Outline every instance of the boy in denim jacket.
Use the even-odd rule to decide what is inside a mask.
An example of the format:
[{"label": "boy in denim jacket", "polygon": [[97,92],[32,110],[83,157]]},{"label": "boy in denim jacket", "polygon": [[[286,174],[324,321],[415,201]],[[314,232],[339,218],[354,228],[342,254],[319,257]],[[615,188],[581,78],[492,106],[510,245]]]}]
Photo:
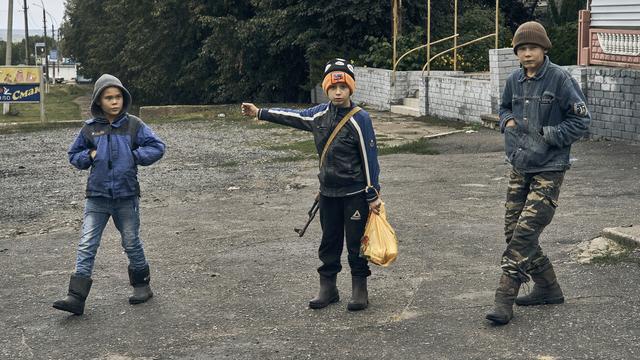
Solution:
[{"label": "boy in denim jacket", "polygon": [[[501,265],[502,273],[495,296],[495,308],[485,317],[499,325],[508,323],[513,317],[513,303],[524,305],[559,304],[565,301],[549,258],[543,253],[539,243],[540,234],[553,218],[565,172],[570,166],[569,156],[572,143],[583,137],[587,132],[590,120],[583,93],[577,83],[568,72],[551,62],[545,53],[552,46],[543,26],[536,22],[526,22],[518,28],[513,39],[514,51],[522,66],[508,78],[500,106],[500,128],[505,137],[505,151],[507,160],[511,165],[506,203],[505,222],[505,232],[507,247],[503,254]],[[533,291],[526,296],[516,298],[521,284],[529,280],[529,275],[534,281]]]}]

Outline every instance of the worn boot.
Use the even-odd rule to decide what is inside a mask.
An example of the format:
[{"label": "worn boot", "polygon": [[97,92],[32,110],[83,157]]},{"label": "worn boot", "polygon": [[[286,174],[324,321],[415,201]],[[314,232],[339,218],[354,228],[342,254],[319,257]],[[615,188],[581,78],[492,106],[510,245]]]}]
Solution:
[{"label": "worn boot", "polygon": [[128,271],[130,283],[133,287],[133,294],[129,298],[129,304],[139,304],[145,302],[153,296],[153,292],[152,292],[149,284],[150,280],[150,274],[148,264],[141,270],[134,270],[130,267],[128,267]]},{"label": "worn boot", "polygon": [[518,294],[521,282],[502,273],[495,296],[495,303],[493,311],[489,312],[485,317],[490,320],[499,325],[507,324],[513,317],[513,304]]},{"label": "worn boot", "polygon": [[337,275],[330,276],[328,277],[320,275],[320,288],[318,296],[309,301],[309,308],[314,309],[320,309],[325,307],[332,303],[339,302],[339,293],[336,284]]},{"label": "worn boot", "polygon": [[346,308],[351,311],[365,310],[368,306],[367,276],[352,276],[352,296]]},{"label": "worn boot", "polygon": [[76,315],[81,315],[84,313],[85,301],[89,293],[92,283],[92,279],[88,277],[84,277],[75,275],[72,275],[70,279],[68,290],[68,294],[65,299],[54,301],[53,306],[54,308],[72,313]]},{"label": "worn boot", "polygon": [[563,293],[558,283],[553,267],[549,264],[547,268],[540,272],[531,272],[530,274],[534,284],[533,290],[527,295],[516,298],[515,303],[521,306],[552,304],[562,304],[564,301]]}]

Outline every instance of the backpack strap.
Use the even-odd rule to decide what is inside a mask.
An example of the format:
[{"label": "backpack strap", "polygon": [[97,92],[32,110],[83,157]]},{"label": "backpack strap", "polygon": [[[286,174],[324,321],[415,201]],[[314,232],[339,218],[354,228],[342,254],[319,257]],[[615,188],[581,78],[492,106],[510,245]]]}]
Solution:
[{"label": "backpack strap", "polygon": [[362,109],[360,107],[356,106],[347,113],[341,120],[334,129],[324,146],[320,159],[319,167],[321,168],[323,164],[327,152],[330,145],[337,135],[341,129],[351,117]]},{"label": "backpack strap", "polygon": [[142,128],[143,123],[141,119],[133,115],[129,114],[128,116],[129,122],[128,127],[128,131],[130,138],[130,144],[131,150],[135,150],[140,146],[137,142],[137,134],[140,128],[141,126]]}]

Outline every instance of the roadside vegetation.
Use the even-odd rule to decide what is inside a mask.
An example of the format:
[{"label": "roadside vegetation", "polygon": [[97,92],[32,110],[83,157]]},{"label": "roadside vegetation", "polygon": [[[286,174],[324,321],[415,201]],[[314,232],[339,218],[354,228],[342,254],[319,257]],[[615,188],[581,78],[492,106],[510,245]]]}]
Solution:
[{"label": "roadside vegetation", "polygon": [[[148,123],[158,123],[192,121],[199,121],[206,122],[216,128],[230,123],[250,130],[257,129],[269,131],[268,137],[271,141],[265,141],[255,144],[264,148],[280,152],[279,156],[274,157],[273,161],[280,162],[288,162],[301,161],[318,158],[314,142],[309,133],[299,131],[280,125],[264,121],[260,121],[242,116],[239,104],[208,105],[205,110],[199,106],[191,107],[187,106],[174,109],[158,109],[157,113],[152,116],[143,115],[143,120]],[[68,120],[83,120],[78,103],[73,101],[82,96],[91,97],[92,86],[64,85],[51,86],[49,93],[44,97],[49,121],[44,124],[40,123],[39,104],[18,104],[12,106],[13,115],[0,115],[0,123],[18,123],[18,126],[0,128],[0,133],[6,133],[20,131],[33,131],[61,125]],[[434,155],[439,153],[431,147],[429,139],[421,139],[397,145],[386,145],[386,134],[378,134],[379,156],[402,153],[409,153],[425,155]],[[448,126],[454,129],[466,129],[469,125],[427,117],[421,117],[416,119],[431,125]],[[293,108],[300,107],[300,104],[269,104],[269,107]],[[241,165],[233,162],[223,164],[224,168]],[[139,112],[139,108],[132,108],[131,112],[135,114]]]},{"label": "roadside vegetation", "polygon": [[[92,89],[90,86],[71,84],[62,84],[60,85],[50,85],[50,89],[49,93],[45,93],[45,106],[47,121],[52,122],[76,120],[81,120],[82,118],[79,104],[73,101],[81,96],[90,96]],[[21,123],[40,122],[40,103],[26,103],[24,104],[11,104],[11,109],[10,113],[5,115],[0,114],[0,123]]]}]

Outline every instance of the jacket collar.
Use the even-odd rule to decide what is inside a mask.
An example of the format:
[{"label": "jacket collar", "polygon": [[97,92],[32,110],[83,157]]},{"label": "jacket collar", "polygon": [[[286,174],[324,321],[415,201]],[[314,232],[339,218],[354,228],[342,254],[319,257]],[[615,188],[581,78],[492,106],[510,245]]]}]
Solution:
[{"label": "jacket collar", "polygon": [[[125,118],[128,118],[128,113],[126,112],[122,112],[111,124],[112,127],[119,128],[123,123]],[[96,117],[85,122],[86,124],[95,123],[93,122],[98,123],[109,124],[109,122],[105,117],[99,116],[101,117]]]},{"label": "jacket collar", "polygon": [[330,100],[329,102],[329,111],[342,115],[344,115],[356,106],[355,105],[353,101],[354,100],[350,100],[350,105],[349,107],[339,108],[334,105],[333,104]]},{"label": "jacket collar", "polygon": [[[543,78],[548,68],[550,61],[547,55],[545,55],[545,58],[543,63],[539,70],[531,79],[534,80],[539,80]],[[527,78],[526,73],[526,69],[524,69],[521,65],[518,80],[520,82],[524,82]]]}]

